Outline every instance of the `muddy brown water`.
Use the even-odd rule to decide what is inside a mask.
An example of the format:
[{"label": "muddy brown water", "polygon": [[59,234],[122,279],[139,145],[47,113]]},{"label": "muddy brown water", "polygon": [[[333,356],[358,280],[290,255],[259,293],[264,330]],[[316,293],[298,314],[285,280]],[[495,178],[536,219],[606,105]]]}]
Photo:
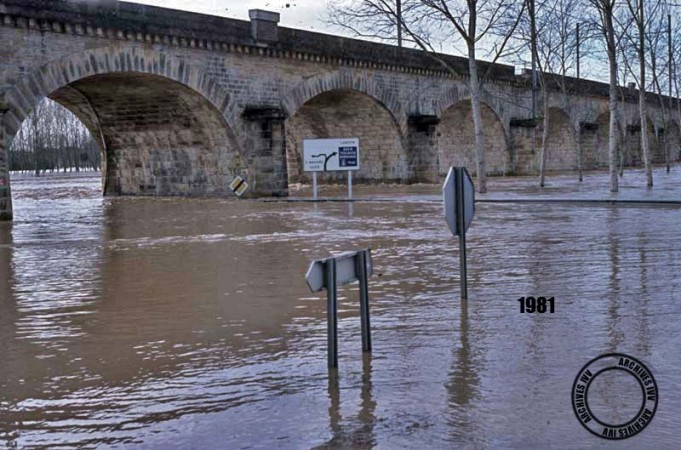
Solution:
[{"label": "muddy brown water", "polygon": [[[457,245],[443,220],[437,186],[357,188],[356,195],[395,198],[393,202],[323,203],[272,203],[210,199],[100,198],[97,175],[13,179],[16,222],[0,226],[0,444],[11,448],[106,447],[127,448],[679,448],[681,408],[681,238],[680,206],[592,206],[559,204],[479,204],[468,238],[469,300],[465,309],[458,299]],[[580,425],[572,409],[570,393],[576,374],[590,359],[608,352],[625,352],[645,362],[659,383],[659,406],[648,428],[628,440],[614,443],[592,435]],[[310,294],[303,279],[309,261],[331,253],[371,246],[376,273],[370,282],[373,356],[362,356],[357,286],[341,288],[339,311],[339,371],[337,381],[329,379],[326,364],[326,307],[324,294]],[[593,385],[593,412],[614,422],[634,414],[641,396],[632,380],[612,375]],[[681,198],[681,176],[658,174],[661,186],[652,194],[634,183],[641,174],[633,173],[625,196]],[[594,175],[585,189],[566,177],[552,179],[555,195],[607,195],[602,175]],[[519,314],[519,296],[555,296],[555,314]],[[500,179],[490,196],[535,195],[531,180]]]}]

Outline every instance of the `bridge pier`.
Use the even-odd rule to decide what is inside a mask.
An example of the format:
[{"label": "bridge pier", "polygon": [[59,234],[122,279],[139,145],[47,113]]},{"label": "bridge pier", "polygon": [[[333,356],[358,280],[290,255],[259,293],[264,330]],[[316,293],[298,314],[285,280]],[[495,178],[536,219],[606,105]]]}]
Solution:
[{"label": "bridge pier", "polygon": [[288,176],[286,142],[286,129],[285,125],[286,115],[284,111],[277,107],[269,107],[247,106],[242,115],[247,127],[252,129],[251,135],[253,140],[251,144],[255,150],[252,163],[256,173],[260,175],[260,179],[255,179],[252,189],[256,192],[277,197],[283,197],[288,195]]},{"label": "bridge pier", "polygon": [[408,157],[408,166],[414,168],[411,177],[411,181],[416,182],[438,182],[437,141],[437,126],[440,121],[439,117],[428,115],[414,116],[408,117],[408,143],[407,147]]},{"label": "bridge pier", "polygon": [[10,168],[9,159],[9,143],[7,142],[6,135],[4,117],[9,108],[0,102],[0,221],[11,221],[13,218],[9,172]]}]

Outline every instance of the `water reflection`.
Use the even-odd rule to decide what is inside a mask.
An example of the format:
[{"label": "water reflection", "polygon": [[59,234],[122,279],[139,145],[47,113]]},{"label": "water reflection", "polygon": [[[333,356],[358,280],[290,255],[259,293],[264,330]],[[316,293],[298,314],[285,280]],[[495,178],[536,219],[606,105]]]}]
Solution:
[{"label": "water reflection", "polygon": [[606,349],[609,352],[616,352],[624,340],[624,336],[619,329],[619,317],[618,308],[621,301],[620,280],[620,235],[617,229],[617,225],[619,221],[619,210],[611,207],[608,211],[607,229],[608,233],[610,264],[610,277],[608,301],[609,335],[610,339]]},{"label": "water reflection", "polygon": [[17,407],[16,399],[10,394],[18,389],[19,380],[17,371],[21,368],[21,363],[15,356],[17,351],[12,344],[16,333],[16,325],[17,313],[15,305],[11,299],[13,274],[12,269],[12,223],[0,223],[0,341],[3,351],[0,367],[0,443],[4,442],[8,448],[16,448],[21,424],[12,413]]},{"label": "water reflection", "polygon": [[375,413],[377,404],[373,397],[372,366],[372,358],[370,353],[362,353],[362,366],[361,381],[359,391],[359,410],[355,417],[343,417],[341,413],[341,387],[337,369],[332,369],[329,374],[328,381],[328,390],[329,406],[328,410],[329,422],[329,429],[331,433],[331,438],[323,444],[314,447],[315,449],[346,448],[369,449],[376,445],[375,427],[377,419]]},{"label": "water reflection", "polygon": [[468,301],[462,300],[459,315],[460,319],[458,342],[455,342],[451,368],[449,375],[449,380],[446,385],[448,393],[449,405],[451,412],[448,422],[450,426],[451,442],[459,441],[475,427],[475,422],[471,402],[478,397],[479,380],[476,369],[473,363],[469,335]]}]

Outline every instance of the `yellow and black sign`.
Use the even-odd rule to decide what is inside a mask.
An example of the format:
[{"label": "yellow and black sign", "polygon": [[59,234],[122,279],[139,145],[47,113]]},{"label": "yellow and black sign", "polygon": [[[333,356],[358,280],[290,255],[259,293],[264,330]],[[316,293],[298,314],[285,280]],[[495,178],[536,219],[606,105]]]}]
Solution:
[{"label": "yellow and black sign", "polygon": [[239,197],[243,195],[247,189],[248,188],[248,184],[242,177],[238,176],[232,181],[230,185],[230,189]]}]

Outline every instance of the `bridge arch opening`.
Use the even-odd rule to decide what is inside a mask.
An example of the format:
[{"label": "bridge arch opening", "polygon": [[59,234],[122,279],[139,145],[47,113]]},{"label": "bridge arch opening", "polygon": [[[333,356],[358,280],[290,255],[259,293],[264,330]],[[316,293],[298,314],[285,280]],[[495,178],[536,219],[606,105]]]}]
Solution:
[{"label": "bridge arch opening", "polygon": [[52,92],[49,97],[61,104],[78,116],[92,133],[103,151],[102,168],[105,195],[220,195],[232,193],[228,186],[235,175],[240,175],[248,169],[240,154],[236,140],[217,108],[201,94],[178,82],[162,76],[136,72],[118,72],[90,76],[71,83]]},{"label": "bridge arch opening", "polygon": [[549,108],[549,123],[548,138],[546,144],[546,170],[550,171],[571,170],[577,169],[577,152],[578,152],[574,129],[569,115],[563,110],[559,108]]},{"label": "bridge arch opening", "polygon": [[[465,166],[472,175],[476,170],[475,141],[474,128],[470,100],[461,100],[450,107],[444,112],[438,127],[438,172],[443,177],[452,165],[459,166]],[[485,158],[488,175],[502,175],[510,171],[510,161],[505,131],[502,122],[492,108],[482,102],[482,117],[486,148]]]},{"label": "bridge arch opening", "polygon": [[[336,89],[316,95],[303,104],[286,122],[288,185],[311,182],[311,174],[303,171],[303,140],[322,138],[358,138],[360,145],[360,169],[353,174],[353,180],[366,183],[377,183],[384,182],[403,183],[409,180],[411,168],[408,163],[407,156],[399,126],[390,111],[376,99],[364,93],[348,89]],[[328,172],[319,181],[323,183],[334,183],[345,182],[346,172]]]},{"label": "bridge arch opening", "polygon": [[236,175],[248,176],[247,162],[242,156],[235,136],[221,113],[211,101],[195,89],[166,76],[136,71],[124,71],[90,75],[70,82],[49,93],[47,98],[56,101],[78,117],[90,132],[101,151],[101,169],[104,195],[217,196],[234,196],[229,185]]},{"label": "bridge arch opening", "polygon": [[[583,169],[590,170],[609,166],[609,135],[610,111],[602,112],[596,119],[595,124],[595,129],[586,129],[582,131],[583,135]],[[618,142],[620,138],[621,132],[618,128]]]},{"label": "bridge arch opening", "polygon": [[101,150],[91,133],[77,117],[67,109],[45,97],[24,121],[14,136],[8,150],[10,173],[30,173],[36,176],[50,172],[74,172],[98,170],[101,168]]},{"label": "bridge arch opening", "polygon": [[681,161],[681,129],[675,120],[669,120],[661,135],[660,143],[659,147],[662,149],[661,162],[666,162],[666,156],[665,152],[668,152],[670,162],[676,162]]},{"label": "bridge arch opening", "polygon": [[[623,147],[624,155],[623,154],[625,166],[631,166],[635,167],[644,166],[643,153],[641,143],[641,122],[638,116],[634,121],[628,124],[626,128],[625,138]],[[648,134],[648,138],[650,153],[649,157],[651,161],[654,161],[659,152],[658,147],[658,141],[653,123],[648,116],[646,119],[646,130]]]}]

